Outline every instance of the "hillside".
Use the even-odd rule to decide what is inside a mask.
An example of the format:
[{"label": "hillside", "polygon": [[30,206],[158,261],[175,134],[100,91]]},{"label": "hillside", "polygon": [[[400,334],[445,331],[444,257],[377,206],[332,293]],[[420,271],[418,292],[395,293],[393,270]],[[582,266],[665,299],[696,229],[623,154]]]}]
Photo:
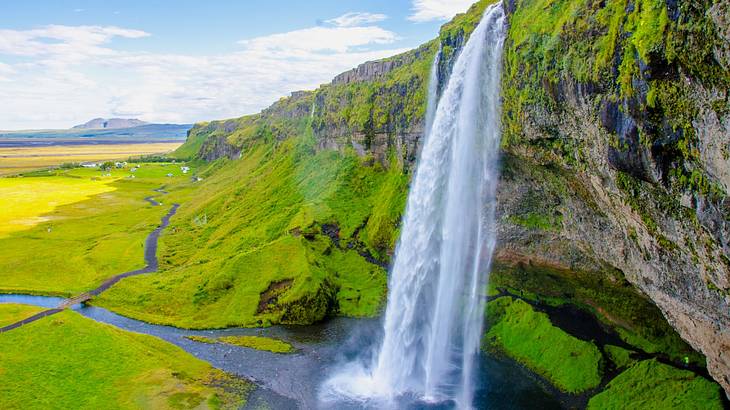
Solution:
[{"label": "hillside", "polygon": [[[635,348],[702,366],[706,356],[708,372],[730,392],[730,273],[727,190],[730,185],[728,146],[730,63],[727,2],[666,2],[659,0],[505,0],[510,26],[504,52],[502,174],[498,197],[499,238],[492,284],[531,299],[557,304],[571,303],[592,313]],[[393,255],[408,185],[423,134],[428,73],[435,54],[440,48],[439,84],[442,88],[453,61],[489,2],[483,0],[442,28],[438,38],[412,51],[385,60],[366,63],[314,91],[295,92],[260,113],[229,120],[196,124],[175,156],[208,162],[203,184],[191,193],[162,241],[160,275],[126,280],[103,296],[100,303],[126,315],[186,327],[215,327],[285,323],[311,323],[331,314],[371,317],[381,308],[387,285],[385,268]]]}]

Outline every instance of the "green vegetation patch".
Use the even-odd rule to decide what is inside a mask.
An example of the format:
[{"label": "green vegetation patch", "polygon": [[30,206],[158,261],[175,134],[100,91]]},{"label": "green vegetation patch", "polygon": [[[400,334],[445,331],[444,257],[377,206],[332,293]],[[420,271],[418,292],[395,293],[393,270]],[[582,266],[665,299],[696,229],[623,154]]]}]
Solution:
[{"label": "green vegetation patch", "polygon": [[561,269],[533,264],[510,264],[497,262],[490,275],[491,286],[504,289],[532,300],[557,306],[567,303],[576,305],[592,313],[599,319],[614,329],[625,342],[648,353],[664,353],[677,362],[686,360],[704,367],[705,361],[703,356],[692,349],[666,321],[657,307],[645,296],[639,293],[623,276],[619,271],[608,270],[599,272],[588,272]]},{"label": "green vegetation patch", "polygon": [[35,306],[20,304],[0,304],[0,328],[17,322],[32,316],[35,314],[45,310],[45,308]]},{"label": "green vegetation patch", "polygon": [[221,342],[232,345],[250,348],[258,350],[263,350],[278,353],[290,353],[294,351],[294,349],[292,345],[281,340],[267,337],[255,336],[228,336],[217,339]]},{"label": "green vegetation patch", "polygon": [[0,408],[17,408],[20,402],[24,408],[94,408],[117,409],[159,408],[237,408],[242,405],[251,386],[247,382],[232,377],[191,356],[179,348],[154,337],[125,331],[87,319],[72,311],[65,311],[0,335]]},{"label": "green vegetation patch", "polygon": [[597,386],[601,380],[601,353],[594,344],[580,340],[566,333],[551,323],[547,315],[536,311],[524,301],[507,297],[502,297],[488,303],[487,316],[491,325],[485,339],[489,346],[503,352],[544,377],[561,390],[571,393],[579,393]]},{"label": "green vegetation patch", "polygon": [[611,381],[604,391],[591,398],[588,404],[588,409],[621,409],[626,408],[651,410],[658,409],[723,409],[720,386],[689,371],[679,369],[663,364],[652,359],[636,363]]},{"label": "green vegetation patch", "polygon": [[195,342],[209,344],[222,343],[237,346],[245,347],[260,350],[268,351],[276,353],[290,353],[295,351],[294,347],[290,344],[284,341],[278,339],[260,336],[228,336],[216,338],[212,338],[204,336],[200,336],[193,335],[184,337]]},{"label": "green vegetation patch", "polygon": [[610,345],[605,345],[604,350],[610,359],[616,366],[618,368],[625,368],[631,365],[637,361],[631,357],[632,351],[623,348],[618,346]]}]

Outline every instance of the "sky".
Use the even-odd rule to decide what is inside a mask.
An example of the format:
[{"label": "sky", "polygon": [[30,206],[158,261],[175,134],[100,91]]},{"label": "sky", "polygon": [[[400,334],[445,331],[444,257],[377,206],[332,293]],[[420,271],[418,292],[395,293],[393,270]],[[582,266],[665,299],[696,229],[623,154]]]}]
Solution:
[{"label": "sky", "polygon": [[44,1],[13,1],[0,3],[0,130],[68,128],[96,117],[136,118],[156,123],[186,123],[236,117],[257,112],[291,91],[313,89],[361,63],[406,51],[436,37],[439,27],[457,13],[466,11],[473,0],[278,0],[231,0],[227,1],[159,0],[48,0]]}]

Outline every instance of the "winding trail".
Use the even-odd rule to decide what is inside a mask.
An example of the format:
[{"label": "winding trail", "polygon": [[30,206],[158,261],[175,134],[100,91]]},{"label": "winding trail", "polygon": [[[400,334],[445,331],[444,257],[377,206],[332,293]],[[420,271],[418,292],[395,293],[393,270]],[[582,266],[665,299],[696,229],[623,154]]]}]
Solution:
[{"label": "winding trail", "polygon": [[[160,225],[152,232],[148,235],[145,241],[144,252],[145,267],[141,269],[125,272],[114,276],[108,279],[95,289],[65,300],[55,308],[43,311],[25,319],[0,328],[0,333],[9,331],[43,318],[60,312],[75,305],[83,303],[107,290],[112,286],[121,280],[128,277],[157,271],[159,265],[157,257],[157,252],[159,237],[163,229],[167,227],[171,218],[176,212],[180,204],[174,204],[167,214],[162,217]],[[155,201],[151,195],[143,199],[154,206],[160,206],[161,202]],[[164,186],[153,190],[164,195],[168,193],[163,190]]]}]

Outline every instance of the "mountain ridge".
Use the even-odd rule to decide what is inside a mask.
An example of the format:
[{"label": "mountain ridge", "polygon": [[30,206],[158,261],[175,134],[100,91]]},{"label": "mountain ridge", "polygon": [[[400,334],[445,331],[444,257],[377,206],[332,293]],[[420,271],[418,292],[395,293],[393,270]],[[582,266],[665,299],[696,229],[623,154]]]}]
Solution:
[{"label": "mountain ridge", "polygon": [[70,129],[113,129],[130,128],[148,124],[150,123],[134,118],[135,119],[115,118],[100,118],[95,118],[85,123],[74,126]]}]

